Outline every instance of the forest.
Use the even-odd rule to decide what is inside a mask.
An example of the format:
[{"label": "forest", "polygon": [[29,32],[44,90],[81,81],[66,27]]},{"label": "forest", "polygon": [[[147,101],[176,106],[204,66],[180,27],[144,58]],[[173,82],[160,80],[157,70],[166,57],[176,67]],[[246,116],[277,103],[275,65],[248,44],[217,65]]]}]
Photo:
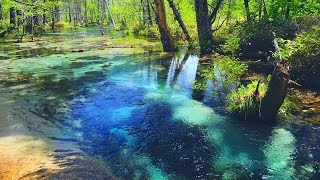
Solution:
[{"label": "forest", "polygon": [[0,0],[0,179],[198,179],[320,179],[320,0]]}]

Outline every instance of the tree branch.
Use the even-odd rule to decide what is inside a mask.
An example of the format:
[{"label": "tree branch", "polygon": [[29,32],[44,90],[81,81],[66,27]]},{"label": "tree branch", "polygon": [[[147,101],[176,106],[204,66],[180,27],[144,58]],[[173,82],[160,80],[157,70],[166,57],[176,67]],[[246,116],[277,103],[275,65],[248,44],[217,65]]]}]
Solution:
[{"label": "tree branch", "polygon": [[218,11],[220,8],[223,1],[224,0],[218,0],[217,4],[210,15],[210,19],[212,24],[215,22]]},{"label": "tree branch", "polygon": [[230,12],[225,19],[223,21],[217,28],[213,29],[213,32],[217,31],[222,27],[224,23],[228,18],[230,16]]}]

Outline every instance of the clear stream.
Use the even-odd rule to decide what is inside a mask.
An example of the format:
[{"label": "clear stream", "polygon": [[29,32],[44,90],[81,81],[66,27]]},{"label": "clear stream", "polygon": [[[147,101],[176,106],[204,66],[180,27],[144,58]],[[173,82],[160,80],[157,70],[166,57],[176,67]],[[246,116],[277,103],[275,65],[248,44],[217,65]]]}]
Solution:
[{"label": "clear stream", "polygon": [[[193,81],[201,79],[196,71],[204,67],[196,55],[187,53],[183,50],[173,56],[149,49],[149,45],[160,44],[156,42],[149,42],[145,40],[119,37],[100,37],[97,29],[82,29],[75,31],[46,34],[35,42],[15,43],[0,41],[0,178],[9,179],[20,173],[23,178],[32,178],[117,179],[261,179],[320,179],[320,129],[311,125],[283,122],[273,125],[256,124],[237,120],[224,113],[220,95],[212,94],[212,83],[208,82],[207,90],[202,92],[193,90]],[[121,42],[129,43],[131,48],[121,47]],[[70,52],[81,48],[85,52]],[[134,48],[138,43],[141,48]],[[17,168],[22,164],[23,170]]]}]

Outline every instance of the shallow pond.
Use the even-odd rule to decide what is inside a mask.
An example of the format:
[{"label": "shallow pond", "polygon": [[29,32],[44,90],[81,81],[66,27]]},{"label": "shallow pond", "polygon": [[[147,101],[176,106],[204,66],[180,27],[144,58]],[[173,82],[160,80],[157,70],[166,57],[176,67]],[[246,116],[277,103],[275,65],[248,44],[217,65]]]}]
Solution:
[{"label": "shallow pond", "polygon": [[[194,80],[202,80],[197,72],[205,67],[196,55],[188,53],[183,50],[175,54],[165,54],[158,51],[153,51],[151,47],[159,47],[159,43],[139,39],[125,38],[99,37],[97,30],[82,29],[77,31],[47,34],[33,42],[17,43],[0,42],[0,179],[28,178],[78,179],[224,179],[318,179],[320,175],[320,131],[318,127],[287,122],[282,122],[275,125],[254,124],[233,119],[224,112],[220,95],[212,95],[212,83],[208,82],[208,88],[204,91],[193,90]],[[133,48],[117,48],[122,43]],[[72,52],[81,49],[85,52]]]}]

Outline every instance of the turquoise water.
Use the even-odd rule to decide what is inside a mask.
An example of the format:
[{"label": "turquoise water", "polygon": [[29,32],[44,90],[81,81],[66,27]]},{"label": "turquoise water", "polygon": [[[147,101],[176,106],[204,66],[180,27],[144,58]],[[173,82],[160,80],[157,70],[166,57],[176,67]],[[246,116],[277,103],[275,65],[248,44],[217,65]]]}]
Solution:
[{"label": "turquoise water", "polygon": [[[54,33],[45,35],[42,40],[18,44],[2,43],[0,53],[0,98],[4,100],[0,103],[1,113],[7,115],[0,115],[0,137],[6,137],[21,134],[42,139],[48,148],[48,154],[62,170],[52,171],[47,168],[41,168],[34,172],[27,174],[26,177],[40,176],[46,178],[86,178],[109,179],[106,177],[116,177],[120,179],[306,179],[319,178],[320,148],[320,132],[318,127],[287,122],[282,122],[275,125],[255,124],[234,119],[224,112],[220,94],[212,94],[212,83],[208,82],[206,91],[197,91],[192,89],[194,80],[202,80],[198,73],[204,66],[196,54],[189,53],[183,50],[175,54],[164,54],[160,52],[137,48],[106,48],[107,40],[96,40],[98,32],[81,30],[67,33]],[[84,49],[84,52],[69,52],[73,49]],[[14,123],[19,124],[12,130]],[[136,41],[144,45],[143,40]]]}]

